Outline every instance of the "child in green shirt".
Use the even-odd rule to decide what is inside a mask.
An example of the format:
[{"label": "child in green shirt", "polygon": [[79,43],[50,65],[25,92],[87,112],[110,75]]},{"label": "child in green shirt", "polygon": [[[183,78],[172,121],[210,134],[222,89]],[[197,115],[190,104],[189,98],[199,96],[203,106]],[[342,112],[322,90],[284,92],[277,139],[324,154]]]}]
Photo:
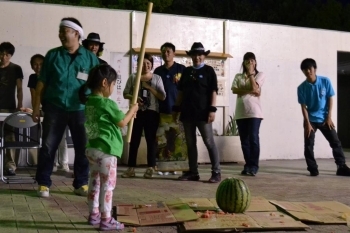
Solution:
[{"label": "child in green shirt", "polygon": [[[100,224],[100,230],[110,230],[123,229],[124,225],[116,221],[111,215],[113,191],[116,185],[117,165],[117,157],[121,157],[123,148],[123,141],[121,132],[119,127],[124,127],[135,115],[138,109],[138,104],[130,106],[129,111],[125,114],[120,110],[115,102],[108,98],[113,92],[117,77],[116,71],[110,65],[105,64],[94,67],[90,72],[86,83],[80,89],[79,94],[81,102],[86,105],[85,111],[86,119],[85,126],[88,140],[86,153],[90,166],[90,172],[88,194],[88,203],[90,215],[88,220],[89,224],[94,225]],[[87,88],[91,90],[90,96],[85,94]]]}]

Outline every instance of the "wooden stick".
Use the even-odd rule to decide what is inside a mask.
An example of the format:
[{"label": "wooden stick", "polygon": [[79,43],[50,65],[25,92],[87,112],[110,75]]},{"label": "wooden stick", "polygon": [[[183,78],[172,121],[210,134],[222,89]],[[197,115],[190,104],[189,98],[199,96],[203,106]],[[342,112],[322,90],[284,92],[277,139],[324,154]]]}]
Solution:
[{"label": "wooden stick", "polygon": [[[132,104],[136,104],[137,103],[139,88],[143,63],[145,51],[145,47],[148,29],[153,6],[153,2],[148,2],[148,8],[145,20],[144,28],[141,46],[141,51],[140,51],[138,59],[137,72],[134,89],[133,92],[133,97],[131,102]],[[128,125],[127,140],[128,143],[130,143],[133,125],[134,119],[132,118]]]}]

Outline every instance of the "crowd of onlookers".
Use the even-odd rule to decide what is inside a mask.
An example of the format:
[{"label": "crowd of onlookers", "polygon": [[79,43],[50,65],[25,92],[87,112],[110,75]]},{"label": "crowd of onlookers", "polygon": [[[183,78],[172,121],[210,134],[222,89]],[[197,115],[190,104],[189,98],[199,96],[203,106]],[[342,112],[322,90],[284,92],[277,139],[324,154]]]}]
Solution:
[{"label": "crowd of onlookers", "polygon": [[[23,107],[23,73],[20,66],[11,62],[16,48],[9,42],[0,43],[0,112],[11,112],[16,110],[31,111],[33,122],[39,122],[43,111],[43,121],[42,146],[39,153],[35,179],[38,184],[38,197],[48,197],[52,183],[51,174],[58,169],[69,171],[66,138],[66,131],[69,127],[74,147],[74,176],[73,185],[75,194],[88,197],[89,215],[88,222],[93,225],[99,224],[101,230],[121,229],[125,226],[111,217],[112,197],[116,183],[117,165],[117,158],[122,156],[123,142],[120,127],[127,125],[130,120],[134,119],[128,159],[128,169],[120,176],[124,178],[134,177],[138,150],[143,132],[147,143],[147,167],[143,178],[152,178],[156,170],[157,132],[160,122],[166,118],[175,128],[182,124],[187,148],[188,160],[188,171],[184,171],[177,180],[184,181],[200,181],[198,169],[197,128],[208,151],[212,167],[209,183],[221,182],[220,160],[213,134],[212,123],[215,119],[218,86],[216,73],[212,67],[205,64],[205,59],[211,53],[199,42],[195,42],[186,53],[192,60],[192,66],[186,67],[174,61],[176,50],[172,43],[167,42],[160,46],[160,51],[164,64],[153,71],[153,56],[146,53],[139,61],[138,65],[143,67],[140,76],[133,74],[128,78],[122,95],[131,102],[128,112],[124,114],[111,98],[117,78],[117,72],[100,58],[104,44],[97,33],[90,33],[85,40],[82,24],[76,18],[68,17],[62,19],[59,26],[59,38],[62,45],[48,51],[46,55],[35,54],[29,61],[35,74],[30,75],[28,85],[30,89],[32,109]],[[350,177],[350,170],[345,163],[345,158],[331,116],[334,92],[329,78],[316,75],[316,61],[309,58],[302,61],[301,69],[307,79],[298,87],[298,100],[301,105],[304,120],[305,156],[308,170],[311,176],[317,176],[319,172],[313,151],[315,133],[318,128],[330,143],[337,166],[337,175]],[[248,52],[243,56],[242,69],[234,78],[231,89],[233,94],[237,95],[235,117],[238,127],[245,164],[241,174],[254,176],[258,173],[260,152],[259,131],[263,116],[260,97],[265,79],[264,73],[258,71],[255,53]],[[7,176],[16,174],[16,167],[12,150],[7,150],[3,164]],[[14,140],[14,133],[5,133],[6,140]],[[173,153],[175,148],[169,147],[168,152]],[[139,91],[134,91],[139,85]],[[56,156],[57,149],[60,155]]]}]

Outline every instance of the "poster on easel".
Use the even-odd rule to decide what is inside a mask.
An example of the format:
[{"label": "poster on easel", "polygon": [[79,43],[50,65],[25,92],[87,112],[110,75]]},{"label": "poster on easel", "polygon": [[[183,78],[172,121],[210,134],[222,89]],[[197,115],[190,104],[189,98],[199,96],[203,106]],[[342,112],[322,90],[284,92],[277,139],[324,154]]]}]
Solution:
[{"label": "poster on easel", "polygon": [[174,122],[171,114],[160,114],[160,122],[157,133],[157,152],[156,156],[157,164],[157,170],[163,172],[188,171],[188,165],[187,148],[186,143],[183,126],[181,122]]},{"label": "poster on easel", "polygon": [[[157,167],[158,171],[166,172],[177,171],[188,171],[188,156],[186,142],[182,124],[173,122],[171,115],[161,115],[161,120],[158,132],[157,133],[158,153],[157,154]],[[215,71],[218,78],[218,96],[217,98],[219,105],[223,105],[219,101],[223,102],[227,95],[226,90],[225,67],[225,61],[222,59],[217,59],[207,58],[205,61],[206,64],[212,66]],[[176,63],[182,64],[187,67],[192,65],[192,61],[190,57],[175,57],[174,59]],[[220,130],[223,126],[219,126]]]}]

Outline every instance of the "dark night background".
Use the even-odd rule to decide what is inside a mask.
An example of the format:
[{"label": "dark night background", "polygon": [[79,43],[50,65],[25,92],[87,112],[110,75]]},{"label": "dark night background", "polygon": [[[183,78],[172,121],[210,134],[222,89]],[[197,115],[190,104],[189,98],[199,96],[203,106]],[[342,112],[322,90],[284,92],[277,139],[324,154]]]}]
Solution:
[{"label": "dark night background", "polygon": [[[255,0],[153,0],[153,12],[171,14],[196,16],[225,19],[288,25],[346,31],[350,31],[350,0]],[[147,0],[48,0],[24,0],[27,2],[35,2],[95,7],[115,9],[122,9],[144,11],[147,9]]]}]

